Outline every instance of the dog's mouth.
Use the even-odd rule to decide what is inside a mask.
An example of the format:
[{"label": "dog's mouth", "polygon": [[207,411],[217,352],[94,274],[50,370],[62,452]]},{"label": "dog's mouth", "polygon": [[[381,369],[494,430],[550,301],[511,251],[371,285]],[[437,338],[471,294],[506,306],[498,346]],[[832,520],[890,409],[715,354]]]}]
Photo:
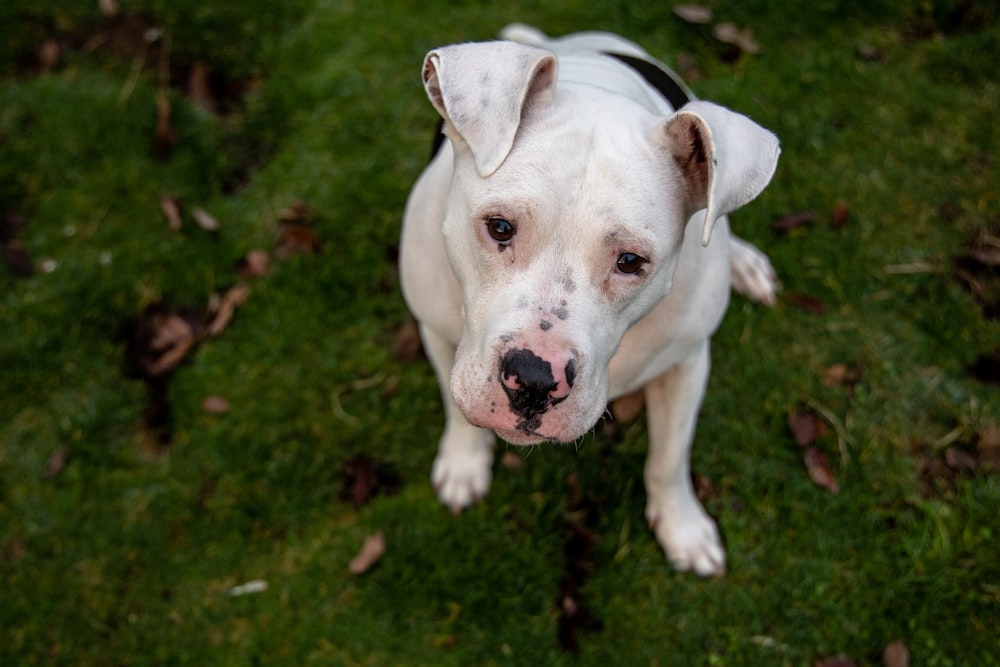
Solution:
[{"label": "dog's mouth", "polygon": [[493,429],[497,436],[508,443],[519,446],[527,446],[560,442],[559,440],[534,431],[521,429],[519,425],[516,430],[504,429]]}]

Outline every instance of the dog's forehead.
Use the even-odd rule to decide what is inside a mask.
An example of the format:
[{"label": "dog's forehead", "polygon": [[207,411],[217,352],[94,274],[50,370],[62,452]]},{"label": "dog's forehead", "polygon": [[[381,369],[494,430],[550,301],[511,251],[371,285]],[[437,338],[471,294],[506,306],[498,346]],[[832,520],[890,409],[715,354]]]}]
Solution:
[{"label": "dog's forehead", "polygon": [[627,122],[621,118],[567,117],[552,116],[526,125],[519,133],[511,152],[498,170],[485,179],[476,178],[472,188],[474,206],[506,205],[518,209],[530,208],[533,215],[550,219],[578,215],[614,220],[620,226],[643,222],[655,211],[667,212],[670,199],[677,196],[668,177],[669,162],[653,147],[651,122]]}]

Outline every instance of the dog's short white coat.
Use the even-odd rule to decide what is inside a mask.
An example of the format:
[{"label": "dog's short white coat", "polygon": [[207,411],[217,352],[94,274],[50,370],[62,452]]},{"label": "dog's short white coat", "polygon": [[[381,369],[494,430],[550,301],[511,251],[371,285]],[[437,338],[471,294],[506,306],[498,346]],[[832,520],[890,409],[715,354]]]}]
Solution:
[{"label": "dog's short white coat", "polygon": [[[452,45],[429,52],[422,73],[429,99],[442,116],[447,141],[414,185],[405,212],[401,246],[401,284],[442,389],[446,420],[431,478],[441,500],[456,511],[483,497],[491,482],[494,432],[516,444],[577,440],[604,414],[609,400],[643,388],[647,405],[649,445],[645,474],[648,522],[675,568],[717,576],[725,571],[725,556],[717,527],[694,495],[689,468],[689,452],[709,370],[709,340],[726,310],[731,286],[758,302],[773,303],[778,282],[765,254],[730,234],[726,214],[756,197],[772,178],[780,151],[777,138],[744,116],[707,102],[693,101],[677,111],[633,69],[601,52],[614,52],[656,62],[643,49],[619,36],[591,31],[552,40],[534,28],[515,24],[502,31],[502,41]],[[510,396],[522,388],[521,377],[503,367],[510,351],[526,350],[552,370],[552,400],[543,408],[519,408]],[[495,238],[489,226],[509,222],[510,238]],[[638,272],[621,271],[619,259],[643,260]]]}]

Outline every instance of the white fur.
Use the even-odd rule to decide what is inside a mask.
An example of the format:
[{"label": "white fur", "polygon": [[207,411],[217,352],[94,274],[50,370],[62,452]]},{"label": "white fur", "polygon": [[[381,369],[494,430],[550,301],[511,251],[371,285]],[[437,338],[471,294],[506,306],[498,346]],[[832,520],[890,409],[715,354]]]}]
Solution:
[{"label": "white fur", "polygon": [[[493,430],[510,442],[573,441],[588,431],[604,412],[608,400],[644,387],[649,421],[649,454],[646,467],[647,518],[674,567],[716,576],[725,570],[725,556],[716,527],[694,495],[687,462],[709,369],[709,339],[725,312],[731,285],[760,302],[773,303],[777,280],[765,254],[729,234],[726,214],[756,197],[772,177],[779,152],[778,139],[748,118],[701,100],[674,111],[633,69],[596,52],[609,50],[653,60],[638,46],[609,33],[581,33],[554,40],[527,26],[511,26],[502,34],[513,41],[461,44],[434,49],[425,58],[423,76],[429,99],[444,119],[448,141],[417,181],[406,207],[401,246],[402,285],[442,388],[447,421],[431,476],[443,503],[457,511],[484,496],[491,481]],[[488,225],[501,217],[517,229],[505,247],[491,236]],[[618,260],[635,256],[648,260],[635,275],[618,271]]]}]

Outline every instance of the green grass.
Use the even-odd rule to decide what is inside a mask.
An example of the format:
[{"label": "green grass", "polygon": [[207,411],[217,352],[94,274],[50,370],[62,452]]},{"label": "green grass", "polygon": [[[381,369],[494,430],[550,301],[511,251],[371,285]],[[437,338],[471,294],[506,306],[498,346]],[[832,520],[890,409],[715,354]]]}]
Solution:
[{"label": "green grass", "polygon": [[[0,11],[0,216],[23,219],[17,240],[41,270],[26,278],[0,263],[0,665],[470,665],[803,665],[838,654],[875,666],[888,642],[903,639],[915,665],[1000,665],[1000,478],[994,466],[956,472],[943,463],[947,446],[973,451],[1000,422],[1000,389],[970,377],[969,365],[1000,345],[1000,330],[953,274],[953,262],[981,232],[1000,236],[996,112],[1000,105],[1000,14],[983,2],[824,3],[793,10],[768,2],[712,2],[716,18],[752,27],[763,52],[735,60],[704,26],[684,25],[663,2],[368,3],[303,0],[287,3],[122,2],[124,12],[162,30],[142,56],[140,31],[102,18],[94,3],[8,1]],[[418,82],[423,52],[444,42],[488,38],[511,19],[530,22],[553,34],[593,28],[620,31],[671,63],[682,51],[696,61],[698,94],[749,114],[783,139],[777,178],[761,198],[734,217],[734,228],[769,252],[787,291],[820,299],[827,312],[805,313],[786,296],[771,310],[736,299],[714,342],[713,373],[697,436],[693,466],[716,490],[707,503],[725,535],[731,569],[725,579],[706,581],[672,572],[643,520],[644,425],[601,427],[580,446],[533,450],[518,472],[498,464],[487,501],[455,518],[437,503],[427,478],[443,418],[430,366],[395,355],[396,334],[406,317],[393,260],[404,199],[426,158],[435,117]],[[322,251],[273,262],[222,336],[204,340],[169,380],[170,444],[160,446],[146,426],[147,385],[126,370],[124,331],[158,300],[194,312],[241,279],[236,264],[254,247],[274,253],[282,209],[302,201]],[[580,632],[575,656],[557,640],[574,472],[593,510],[586,525],[597,537],[583,559],[582,601],[603,627]],[[813,405],[837,423],[820,442],[842,488],[835,497],[811,484],[785,419],[802,405]],[[391,467],[403,482],[399,492],[357,508],[343,498],[342,462],[362,452]],[[206,63],[224,103],[222,115],[201,110],[187,97],[184,79],[194,62]],[[346,568],[367,533],[385,533],[388,552],[374,570],[353,578]],[[177,141],[168,159],[155,158],[156,98],[168,94]],[[800,210],[818,214],[813,226],[785,234],[771,230],[773,219]],[[158,204],[166,196],[180,198],[186,215],[181,232],[169,229]],[[861,374],[854,387],[825,385],[824,371],[841,362]],[[61,45],[58,64],[42,72],[35,54],[47,38]],[[255,578],[269,582],[263,593],[231,598],[230,588]],[[203,231],[190,216],[201,205],[221,222],[219,232]],[[200,407],[209,394],[225,395],[233,409],[223,416]],[[826,224],[840,200],[850,208],[844,228]],[[996,268],[979,276],[995,291]]]}]

